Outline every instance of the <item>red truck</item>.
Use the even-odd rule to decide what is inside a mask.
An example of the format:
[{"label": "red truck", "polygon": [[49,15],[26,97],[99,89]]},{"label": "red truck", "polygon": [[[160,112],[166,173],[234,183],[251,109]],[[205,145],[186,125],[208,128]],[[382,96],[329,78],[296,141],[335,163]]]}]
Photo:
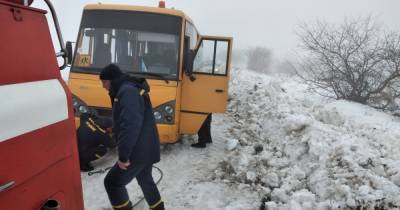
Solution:
[{"label": "red truck", "polygon": [[[48,24],[45,16],[46,11],[31,7],[32,0],[0,0],[0,142],[0,210],[43,210],[51,209],[84,210],[75,128],[73,108],[71,94],[67,86],[61,77],[60,70],[66,66],[68,54],[64,46],[53,7],[49,0],[45,0],[52,14],[62,51],[57,54],[54,49]],[[56,56],[61,56],[64,60],[64,64],[60,68]]]}]

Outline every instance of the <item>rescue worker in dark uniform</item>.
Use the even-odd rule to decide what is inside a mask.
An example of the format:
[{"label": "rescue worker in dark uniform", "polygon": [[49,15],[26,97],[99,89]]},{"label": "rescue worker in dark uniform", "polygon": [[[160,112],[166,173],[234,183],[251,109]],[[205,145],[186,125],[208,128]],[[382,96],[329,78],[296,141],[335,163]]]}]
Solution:
[{"label": "rescue worker in dark uniform", "polygon": [[78,147],[80,163],[80,169],[85,172],[90,171],[94,169],[90,164],[91,161],[98,159],[102,157],[107,153],[108,149],[116,147],[116,142],[111,137],[107,129],[112,127],[112,121],[105,118],[99,118],[90,114],[86,113],[82,113],[80,117],[80,125],[77,130]]},{"label": "rescue worker in dark uniform", "polygon": [[205,120],[202,125],[198,132],[198,142],[190,145],[193,147],[196,148],[205,148],[207,143],[212,143],[211,131],[211,127],[212,115],[210,112]]},{"label": "rescue worker in dark uniform", "polygon": [[160,161],[160,144],[151,103],[148,93],[150,88],[144,79],[136,79],[122,73],[118,66],[111,64],[103,68],[100,77],[104,88],[108,90],[112,102],[113,116],[113,131],[117,141],[118,157],[118,161],[109,171],[104,180],[104,184],[110,201],[114,209],[125,210],[132,210],[132,204],[125,186],[135,178],[136,178],[139,185],[150,208],[156,210],[164,210],[164,204],[162,200],[158,189],[152,177],[152,165]]}]

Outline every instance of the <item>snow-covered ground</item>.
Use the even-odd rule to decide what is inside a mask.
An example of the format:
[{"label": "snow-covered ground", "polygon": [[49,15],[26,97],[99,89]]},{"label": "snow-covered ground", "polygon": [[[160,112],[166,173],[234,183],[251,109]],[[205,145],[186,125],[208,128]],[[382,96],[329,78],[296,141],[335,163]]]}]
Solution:
[{"label": "snow-covered ground", "polygon": [[[180,143],[172,145],[163,145],[161,153],[161,162],[155,166],[163,170],[164,176],[159,185],[160,190],[167,209],[220,210],[244,210],[259,209],[262,204],[268,209],[328,209],[400,209],[400,119],[361,105],[344,101],[330,101],[307,92],[306,87],[290,77],[261,75],[244,69],[237,69],[232,72],[230,88],[230,100],[227,113],[213,115],[212,131],[214,143],[204,149],[193,149],[189,145],[197,140],[195,136],[185,136]],[[85,209],[92,210],[109,209],[109,204],[103,185],[104,174],[96,174],[92,176],[82,173],[85,204]],[[141,192],[134,180],[128,187],[132,201],[140,200]],[[116,153],[110,153],[106,158],[95,163],[96,168],[103,168],[112,164]],[[149,209],[144,201],[134,209]],[[158,171],[154,169],[153,174],[156,180],[161,176]]]}]

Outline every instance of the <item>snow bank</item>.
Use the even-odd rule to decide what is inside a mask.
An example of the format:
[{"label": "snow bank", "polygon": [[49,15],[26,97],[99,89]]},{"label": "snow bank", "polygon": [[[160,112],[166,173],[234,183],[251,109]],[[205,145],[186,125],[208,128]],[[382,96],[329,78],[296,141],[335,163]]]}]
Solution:
[{"label": "snow bank", "polygon": [[271,77],[244,70],[236,70],[232,75],[230,87],[230,99],[228,114],[232,120],[232,126],[229,131],[226,147],[227,155],[214,173],[218,178],[226,182],[246,184],[252,187],[263,198],[268,209],[338,209],[366,208],[400,209],[400,120],[365,106],[345,101],[328,101],[308,93],[304,86],[290,78]]}]

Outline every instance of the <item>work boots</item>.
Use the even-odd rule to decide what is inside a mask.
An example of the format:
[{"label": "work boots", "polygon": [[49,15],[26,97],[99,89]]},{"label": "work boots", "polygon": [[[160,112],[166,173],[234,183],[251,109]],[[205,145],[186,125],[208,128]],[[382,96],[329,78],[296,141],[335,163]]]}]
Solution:
[{"label": "work boots", "polygon": [[165,210],[164,204],[162,201],[161,203],[156,206],[156,207],[150,209],[153,210]]},{"label": "work boots", "polygon": [[81,163],[80,166],[80,171],[84,172],[88,172],[94,170],[94,167],[89,164],[91,163]]},{"label": "work boots", "polygon": [[119,208],[114,208],[114,210],[133,210],[133,207],[131,206],[125,206],[127,207]]},{"label": "work boots", "polygon": [[205,148],[206,147],[206,143],[204,142],[200,142],[192,144],[191,143],[191,147],[198,148]]},{"label": "work boots", "polygon": [[114,210],[133,210],[133,207],[131,202],[129,201],[128,205],[125,206],[120,208],[114,208]]},{"label": "work boots", "polygon": [[211,143],[212,143],[212,142],[211,138],[207,138],[209,139],[200,139],[199,138],[198,143],[191,144],[192,147],[197,148],[205,148],[206,146],[206,144]]}]

